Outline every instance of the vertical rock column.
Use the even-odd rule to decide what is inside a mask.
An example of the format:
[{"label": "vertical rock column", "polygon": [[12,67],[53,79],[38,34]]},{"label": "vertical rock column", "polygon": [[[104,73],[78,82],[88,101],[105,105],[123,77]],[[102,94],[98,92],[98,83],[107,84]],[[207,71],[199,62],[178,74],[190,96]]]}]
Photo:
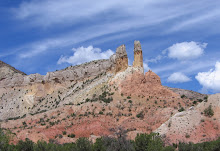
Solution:
[{"label": "vertical rock column", "polygon": [[134,58],[133,67],[142,67],[143,69],[143,58],[141,46],[140,41],[134,41]]},{"label": "vertical rock column", "polygon": [[128,58],[127,53],[125,47],[125,45],[123,45],[119,46],[116,50],[116,57],[114,58],[116,58],[115,62],[116,60],[116,64],[115,71],[116,73],[122,71],[126,70],[128,67]]}]

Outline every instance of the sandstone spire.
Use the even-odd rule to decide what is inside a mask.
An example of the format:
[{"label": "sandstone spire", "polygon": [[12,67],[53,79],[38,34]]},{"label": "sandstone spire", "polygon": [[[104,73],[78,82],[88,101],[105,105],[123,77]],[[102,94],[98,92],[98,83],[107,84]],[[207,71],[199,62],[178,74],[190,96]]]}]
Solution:
[{"label": "sandstone spire", "polygon": [[134,41],[134,58],[133,67],[143,67],[143,58],[141,46],[140,41]]},{"label": "sandstone spire", "polygon": [[117,73],[117,72],[126,70],[128,66],[128,59],[126,50],[125,45],[123,45],[119,46],[116,50],[116,69],[115,67],[116,71],[115,69],[116,73]]}]

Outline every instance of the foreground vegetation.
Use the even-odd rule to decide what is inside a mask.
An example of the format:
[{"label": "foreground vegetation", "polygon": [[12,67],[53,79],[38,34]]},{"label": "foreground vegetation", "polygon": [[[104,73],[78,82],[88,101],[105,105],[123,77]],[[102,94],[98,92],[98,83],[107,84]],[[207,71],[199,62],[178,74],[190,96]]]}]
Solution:
[{"label": "foreground vegetation", "polygon": [[48,143],[44,141],[39,141],[35,143],[28,139],[24,141],[20,140],[16,145],[9,144],[9,140],[10,138],[8,134],[0,129],[0,151],[172,151],[176,150],[183,151],[220,151],[220,139],[211,142],[207,142],[196,144],[191,143],[187,144],[185,143],[173,144],[173,146],[167,146],[165,147],[163,142],[161,138],[158,134],[153,133],[149,134],[138,134],[135,139],[136,140],[131,141],[126,139],[126,132],[120,129],[116,134],[117,138],[103,137],[96,139],[96,143],[92,143],[88,138],[80,138],[74,143],[59,144],[54,140],[52,140]]}]

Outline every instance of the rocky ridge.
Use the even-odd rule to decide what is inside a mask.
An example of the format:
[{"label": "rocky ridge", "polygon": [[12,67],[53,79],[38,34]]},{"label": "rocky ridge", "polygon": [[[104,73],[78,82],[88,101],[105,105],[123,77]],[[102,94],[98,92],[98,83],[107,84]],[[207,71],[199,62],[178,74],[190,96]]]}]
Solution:
[{"label": "rocky ridge", "polygon": [[[1,127],[12,131],[14,143],[21,139],[29,138],[35,142],[42,139],[48,141],[51,139],[55,140],[59,143],[65,143],[74,141],[79,137],[88,137],[92,139],[105,135],[115,136],[111,130],[121,126],[128,131],[128,138],[133,140],[137,133],[149,133],[155,131],[169,138],[169,131],[167,131],[166,123],[180,112],[183,109],[187,111],[193,108],[190,106],[195,106],[201,102],[195,97],[191,97],[194,93],[187,93],[183,89],[178,94],[176,90],[161,85],[160,77],[150,70],[144,74],[143,65],[143,59],[141,45],[139,41],[134,41],[134,61],[132,66],[128,66],[128,59],[126,50],[124,45],[119,46],[116,51],[109,59],[94,61],[76,66],[71,66],[62,70],[48,73],[44,76],[39,74],[25,75],[13,75],[0,81],[0,120],[2,120]],[[69,134],[75,134],[77,138],[70,138],[62,132]],[[193,116],[198,116],[198,112]],[[185,97],[181,96],[185,93]],[[208,137],[214,139],[214,137]]]},{"label": "rocky ridge", "polygon": [[22,72],[7,64],[2,61],[0,61],[0,81],[1,81],[9,77],[13,77],[15,75],[26,75],[26,74]]},{"label": "rocky ridge", "polygon": [[58,71],[53,72],[49,72],[44,76],[45,75],[36,74],[26,75],[22,74],[18,74],[8,78],[4,79],[0,81],[0,87],[8,87],[21,86],[25,86],[30,85],[36,83],[47,83],[51,82],[60,83],[68,81],[80,80],[101,74],[101,73],[111,71],[111,68],[113,63],[109,60],[108,59],[106,60],[101,60],[93,61],[79,65],[75,66],[71,66],[65,69]]}]

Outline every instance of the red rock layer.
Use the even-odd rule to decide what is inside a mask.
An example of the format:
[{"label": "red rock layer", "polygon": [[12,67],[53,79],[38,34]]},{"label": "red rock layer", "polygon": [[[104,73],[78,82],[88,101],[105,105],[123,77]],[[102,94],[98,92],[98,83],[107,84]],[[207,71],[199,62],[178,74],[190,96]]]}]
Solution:
[{"label": "red rock layer", "polygon": [[161,83],[160,77],[158,75],[151,71],[147,71],[145,75],[142,74],[137,72],[129,76],[123,81],[122,81],[120,85],[121,93],[128,95],[152,96],[165,97],[178,97],[178,94],[175,93],[162,86]]}]

